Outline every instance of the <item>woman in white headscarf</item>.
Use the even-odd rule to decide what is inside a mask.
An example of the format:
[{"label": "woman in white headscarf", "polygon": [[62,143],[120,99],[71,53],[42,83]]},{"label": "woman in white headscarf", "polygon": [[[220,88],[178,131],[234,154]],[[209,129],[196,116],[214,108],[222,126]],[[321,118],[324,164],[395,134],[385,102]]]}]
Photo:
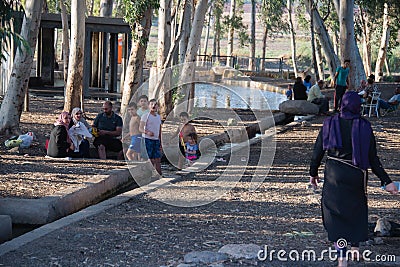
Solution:
[{"label": "woman in white headscarf", "polygon": [[[71,121],[68,127],[72,130],[73,126],[83,128],[81,127],[86,127],[87,132],[90,132],[90,128],[91,128],[87,122],[83,117],[83,111],[78,107],[77,107],[72,110],[71,115]],[[90,156],[89,149],[90,145],[89,140],[85,139],[80,140],[79,148],[79,152],[78,149],[75,149],[75,153],[78,154],[80,155],[76,155],[85,158],[89,158]],[[91,137],[91,135],[88,136]]]}]

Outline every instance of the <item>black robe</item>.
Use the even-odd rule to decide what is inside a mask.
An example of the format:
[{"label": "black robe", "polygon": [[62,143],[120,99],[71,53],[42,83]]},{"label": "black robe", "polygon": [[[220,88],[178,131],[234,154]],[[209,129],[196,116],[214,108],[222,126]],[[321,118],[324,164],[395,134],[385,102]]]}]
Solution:
[{"label": "black robe", "polygon": [[[367,176],[367,172],[360,169],[352,164],[352,145],[351,138],[352,120],[340,119],[340,124],[343,148],[328,150],[328,158],[325,165],[323,190],[322,191],[322,214],[324,226],[328,233],[328,239],[334,242],[343,237],[347,242],[355,244],[368,240],[368,212],[366,190]],[[372,135],[369,147],[369,151],[368,155],[370,166],[373,172],[381,181],[382,185],[392,182],[383,168],[377,155],[375,136]],[[323,149],[322,129],[319,134],[315,145],[310,167],[310,175],[314,177],[318,175],[318,169],[325,152]]]},{"label": "black robe", "polygon": [[60,158],[67,157],[68,155],[67,150],[70,146],[70,145],[67,141],[68,131],[67,133],[66,127],[65,127],[61,125],[57,125],[59,126],[55,126],[51,132],[47,151],[47,155],[51,157]]}]

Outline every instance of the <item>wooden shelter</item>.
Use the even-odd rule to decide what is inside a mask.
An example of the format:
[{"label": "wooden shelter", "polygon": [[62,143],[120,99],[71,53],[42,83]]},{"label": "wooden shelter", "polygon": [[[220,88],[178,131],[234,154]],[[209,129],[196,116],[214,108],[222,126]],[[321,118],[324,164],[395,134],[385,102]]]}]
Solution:
[{"label": "wooden shelter", "polygon": [[[107,93],[117,93],[118,52],[118,35],[123,33],[123,37],[122,48],[122,73],[125,71],[130,43],[130,36],[131,30],[129,25],[124,22],[122,18],[94,17],[87,17],[85,23],[84,73],[84,79],[83,83],[84,97],[89,95],[89,89],[100,89],[96,91]],[[54,46],[55,29],[62,28],[61,14],[48,14],[42,14],[41,24],[38,38],[36,75],[41,78],[41,84],[48,86],[54,86],[55,55]],[[108,84],[106,84],[106,76],[108,72]],[[108,42],[110,47],[108,48]]]}]

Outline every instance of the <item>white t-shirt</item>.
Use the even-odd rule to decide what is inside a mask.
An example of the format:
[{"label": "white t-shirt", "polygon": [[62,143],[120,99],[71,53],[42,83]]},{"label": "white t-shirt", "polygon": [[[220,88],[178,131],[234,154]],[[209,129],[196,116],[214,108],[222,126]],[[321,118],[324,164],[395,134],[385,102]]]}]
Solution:
[{"label": "white t-shirt", "polygon": [[159,114],[152,115],[151,113],[144,113],[140,120],[146,123],[144,129],[146,131],[150,131],[154,133],[154,136],[150,136],[144,133],[142,133],[142,137],[154,140],[159,140],[159,137],[161,125],[161,118]]}]

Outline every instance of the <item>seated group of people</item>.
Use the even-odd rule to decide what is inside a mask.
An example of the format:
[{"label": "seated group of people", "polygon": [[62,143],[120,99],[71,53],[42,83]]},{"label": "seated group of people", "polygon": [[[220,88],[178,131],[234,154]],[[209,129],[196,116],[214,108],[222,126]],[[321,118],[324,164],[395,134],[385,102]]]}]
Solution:
[{"label": "seated group of people", "polygon": [[98,150],[99,158],[104,159],[106,158],[106,149],[112,151],[118,152],[122,151],[122,144],[118,138],[122,132],[122,118],[112,111],[112,104],[110,101],[106,101],[103,105],[104,112],[99,113],[91,126],[87,122],[83,116],[83,111],[78,107],[73,109],[71,113],[64,111],[58,117],[51,132],[47,147],[47,156],[58,158],[69,157],[80,158],[90,158],[89,147],[90,147],[89,138],[95,137],[93,144]]},{"label": "seated group of people", "polygon": [[322,94],[321,90],[324,85],[324,80],[319,80],[315,85],[311,85],[311,76],[308,74],[303,82],[301,77],[297,77],[292,90],[291,84],[287,92],[287,98],[291,100],[291,99],[298,100],[306,100],[318,106],[320,115],[326,115],[329,110],[329,98]]},{"label": "seated group of people", "polygon": [[[124,159],[123,146],[122,142],[130,142],[126,152],[126,158],[131,161],[135,160],[150,159],[156,170],[161,174],[161,118],[158,112],[158,102],[154,99],[149,100],[146,95],[140,96],[137,104],[132,102],[128,105],[125,123],[129,124],[129,131],[123,134],[123,119],[113,111],[113,107],[112,102],[107,101],[103,103],[103,111],[97,115],[91,126],[85,121],[81,108],[74,108],[70,114],[65,111],[60,114],[51,132],[47,147],[47,155],[56,158],[74,157],[75,158],[90,158],[89,150],[90,144],[88,138],[95,137],[93,145],[97,148],[99,159],[107,159],[106,151],[118,152],[118,159]],[[189,114],[183,111],[179,116],[182,124],[178,129],[176,135],[179,134],[181,150],[186,158],[191,161],[197,159],[198,146],[197,145],[197,135],[194,126],[189,123]],[[179,168],[182,168],[182,162],[179,162]],[[120,137],[122,134],[122,141]]]}]

